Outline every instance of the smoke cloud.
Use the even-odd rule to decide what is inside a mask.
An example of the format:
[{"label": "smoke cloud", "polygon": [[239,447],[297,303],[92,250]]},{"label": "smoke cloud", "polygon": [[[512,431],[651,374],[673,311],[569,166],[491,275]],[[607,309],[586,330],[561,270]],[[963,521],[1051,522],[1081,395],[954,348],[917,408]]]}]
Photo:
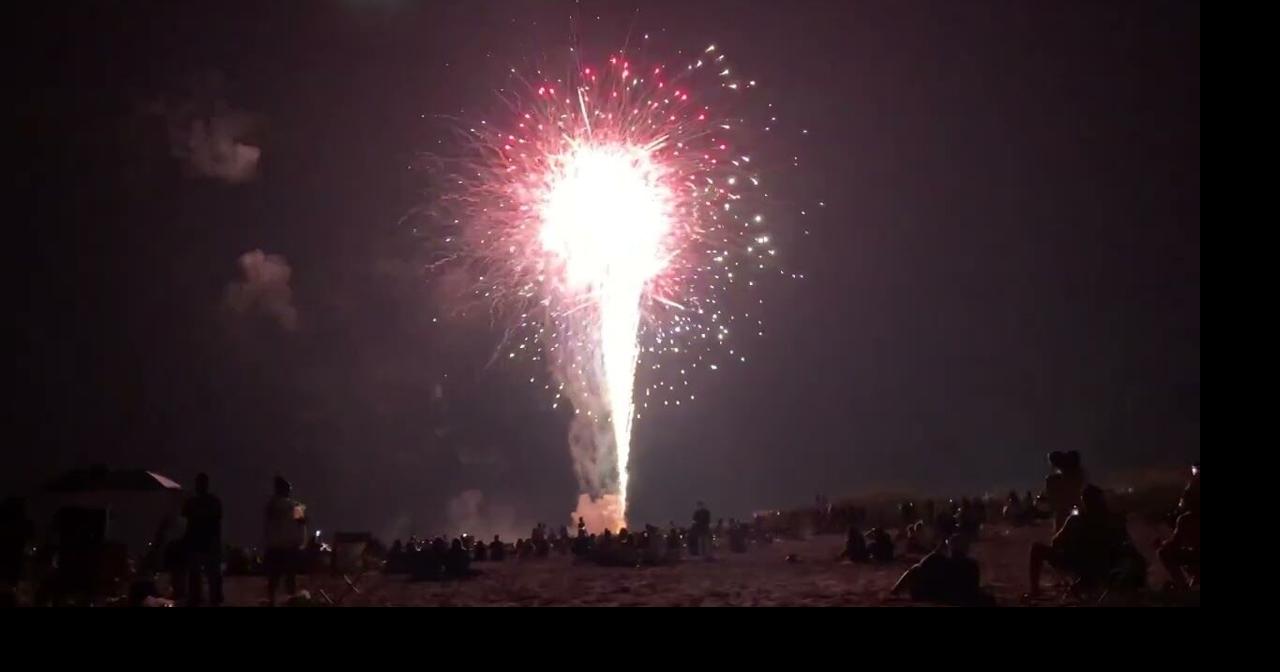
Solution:
[{"label": "smoke cloud", "polygon": [[292,290],[290,286],[291,268],[284,256],[264,253],[261,249],[249,251],[241,255],[238,262],[243,274],[243,280],[230,283],[225,290],[224,304],[230,311],[242,315],[257,313],[270,317],[283,329],[290,331],[296,330],[298,322],[298,312],[293,303]]},{"label": "smoke cloud", "polygon": [[576,510],[571,514],[574,525],[580,517],[589,532],[599,534],[607,529],[616,532],[625,524],[623,502],[618,494],[608,493],[595,498],[587,494],[580,494]]},{"label": "smoke cloud", "polygon": [[218,179],[233,185],[249,181],[256,177],[258,164],[261,154],[261,148],[241,141],[251,128],[252,121],[248,114],[225,110],[208,117],[187,119],[170,126],[171,150],[174,157],[184,161],[193,175]]},{"label": "smoke cloud", "polygon": [[194,79],[192,95],[178,102],[162,99],[147,104],[144,109],[149,114],[163,117],[167,126],[170,154],[181,161],[190,175],[218,180],[231,184],[240,184],[256,178],[262,149],[248,139],[259,124],[257,116],[230,106],[221,95],[225,85],[220,74],[215,72]]},{"label": "smoke cloud", "polygon": [[520,533],[521,528],[517,522],[514,508],[499,505],[487,500],[482,492],[476,489],[467,489],[450,500],[447,506],[447,511],[451,534],[467,533],[482,539],[487,539],[498,533],[508,540],[526,535]]}]

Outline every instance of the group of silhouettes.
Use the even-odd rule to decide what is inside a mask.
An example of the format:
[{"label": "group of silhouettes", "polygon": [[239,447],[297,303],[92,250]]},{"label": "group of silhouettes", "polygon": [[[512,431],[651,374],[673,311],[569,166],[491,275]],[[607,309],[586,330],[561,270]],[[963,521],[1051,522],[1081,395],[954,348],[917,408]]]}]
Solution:
[{"label": "group of silhouettes", "polygon": [[[578,562],[612,566],[658,565],[677,561],[685,556],[710,560],[725,540],[730,553],[745,553],[749,545],[772,542],[758,518],[752,525],[720,521],[713,527],[710,510],[700,501],[687,528],[671,523],[666,531],[648,524],[640,531],[589,533],[581,517],[574,536],[564,525],[554,532],[542,523],[511,545],[496,535],[488,542],[472,537],[395,540],[386,556],[385,571],[419,580],[456,580],[480,575],[474,564],[572,555]],[[1032,543],[1028,559],[1028,599],[1039,597],[1045,565],[1052,568],[1071,596],[1139,589],[1147,584],[1148,563],[1129,534],[1124,513],[1113,510],[1104,491],[1089,481],[1077,451],[1049,453],[1050,470],[1040,495],[1009,493],[998,519],[1011,526],[1031,525],[1043,520],[1051,521],[1053,534],[1049,543]],[[902,525],[894,534],[880,525],[863,532],[857,523],[864,518],[851,514],[840,562],[886,564],[902,559],[897,546],[902,541],[907,556],[924,556],[902,574],[890,591],[920,601],[973,606],[994,605],[994,598],[981,587],[979,563],[968,554],[984,526],[997,516],[987,500],[964,498],[937,509],[931,499],[918,508],[913,501],[901,504]],[[159,562],[170,574],[174,597],[194,606],[207,602],[221,604],[223,554],[221,501],[211,493],[208,475],[196,477],[194,494],[183,505],[184,533],[177,539],[156,538]],[[273,605],[281,582],[287,594],[297,593],[296,576],[306,570],[309,539],[305,506],[293,497],[290,483],[278,475],[264,510],[264,551],[261,564],[266,578],[266,602]],[[1157,542],[1157,557],[1170,577],[1170,589],[1184,591],[1200,584],[1200,470],[1198,460],[1169,519],[1173,535]],[[4,582],[16,584],[30,527],[19,509],[5,504]]]},{"label": "group of silhouettes", "polygon": [[[1041,578],[1046,564],[1065,580],[1065,596],[1107,595],[1117,591],[1133,591],[1147,585],[1149,564],[1129,534],[1125,514],[1113,510],[1103,490],[1088,481],[1078,451],[1049,453],[1050,470],[1042,496],[1020,499],[1012,492],[1001,514],[1006,522],[1021,526],[1042,518],[1052,519],[1053,536],[1049,543],[1034,542],[1029,550],[1027,599],[1034,599],[1041,595]],[[891,590],[892,595],[908,594],[913,600],[973,606],[994,605],[994,598],[981,588],[979,565],[968,553],[971,544],[978,539],[979,514],[966,519],[963,506],[953,508],[952,516],[938,516],[932,527],[940,542],[931,552],[904,573]],[[1157,556],[1170,577],[1170,588],[1179,592],[1198,586],[1200,571],[1200,465],[1196,461],[1172,516],[1174,531],[1169,539],[1157,542]],[[864,537],[852,528],[841,558],[857,562],[886,562],[890,557],[891,541],[883,530],[873,530]],[[926,528],[922,519],[907,525],[909,540]]]}]

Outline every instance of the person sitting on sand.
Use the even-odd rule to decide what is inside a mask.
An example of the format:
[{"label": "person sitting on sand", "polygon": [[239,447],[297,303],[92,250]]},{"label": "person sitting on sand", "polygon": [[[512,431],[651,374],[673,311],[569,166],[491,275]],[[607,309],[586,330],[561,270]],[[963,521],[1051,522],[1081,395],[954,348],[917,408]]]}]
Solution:
[{"label": "person sitting on sand", "polygon": [[1098,587],[1125,584],[1136,585],[1145,582],[1146,562],[1131,543],[1123,517],[1112,513],[1100,488],[1090,485],[1083,489],[1077,512],[1070,516],[1054,537],[1050,545],[1036,543],[1032,545],[1029,558],[1029,596],[1038,596],[1040,592],[1040,577],[1044,563],[1075,577],[1071,592],[1076,593]]},{"label": "person sitting on sand", "polygon": [[977,538],[981,524],[981,515],[974,500],[965,497],[962,501],[961,508],[957,516],[958,526],[960,533],[966,535],[971,539]]},{"label": "person sitting on sand", "polygon": [[399,539],[395,539],[392,544],[388,552],[385,567],[386,573],[392,574],[400,572],[404,562],[405,553],[403,542]]},{"label": "person sitting on sand", "polygon": [[666,550],[670,553],[679,551],[681,546],[681,541],[678,529],[673,524],[669,529],[666,536]]},{"label": "person sitting on sand", "polygon": [[0,586],[10,595],[14,595],[22,578],[25,561],[25,551],[28,541],[35,536],[35,529],[27,515],[24,501],[15,497],[6,499],[0,507]]},{"label": "person sitting on sand", "polygon": [[745,526],[740,524],[735,520],[731,519],[729,526],[729,545],[731,553],[747,553],[747,536],[748,532]]},{"label": "person sitting on sand", "polygon": [[412,554],[408,563],[408,567],[410,578],[415,581],[435,581],[441,578],[444,568],[444,559],[447,549],[442,540],[438,538],[427,542],[425,538],[420,551]]},{"label": "person sitting on sand", "polygon": [[891,595],[898,595],[905,591],[914,600],[961,606],[994,606],[994,598],[980,588],[978,564],[968,556],[968,538],[961,533],[948,538],[943,547],[930,553],[903,574],[890,591]]},{"label": "person sitting on sand", "polygon": [[913,501],[905,500],[899,505],[899,510],[901,518],[902,524],[904,528],[912,524],[916,518],[916,507]]},{"label": "person sitting on sand", "polygon": [[1006,502],[1002,510],[1002,517],[1006,524],[1017,527],[1025,524],[1026,518],[1022,503],[1016,490],[1011,490],[1006,498]]},{"label": "person sitting on sand", "polygon": [[878,563],[884,563],[891,562],[894,557],[894,545],[891,537],[886,530],[877,526],[867,533],[866,538],[868,542],[867,547],[867,551],[871,559]]},{"label": "person sitting on sand", "polygon": [[1055,533],[1059,531],[1080,501],[1081,492],[1085,485],[1085,475],[1081,463],[1080,454],[1076,451],[1052,451],[1047,457],[1053,471],[1045,478],[1045,495],[1053,515]]},{"label": "person sitting on sand", "polygon": [[505,560],[506,554],[505,543],[501,541],[500,536],[495,534],[488,548],[489,558],[495,562],[501,562]]},{"label": "person sitting on sand", "polygon": [[865,539],[860,531],[854,524],[848,528],[845,546],[838,558],[838,560],[856,563],[864,563],[870,561],[870,555],[867,549],[867,544]]},{"label": "person sitting on sand", "polygon": [[1183,590],[1199,584],[1200,572],[1200,522],[1199,463],[1192,466],[1192,478],[1185,490],[1178,506],[1179,514],[1176,521],[1172,538],[1159,544],[1158,557],[1168,573],[1175,588]]},{"label": "person sitting on sand", "polygon": [[946,539],[956,532],[957,526],[956,518],[954,514],[945,510],[938,512],[933,522],[935,538],[940,539]]},{"label": "person sitting on sand", "polygon": [[906,531],[907,549],[908,553],[928,553],[930,547],[928,535],[928,529],[923,520],[918,520],[908,526]]}]

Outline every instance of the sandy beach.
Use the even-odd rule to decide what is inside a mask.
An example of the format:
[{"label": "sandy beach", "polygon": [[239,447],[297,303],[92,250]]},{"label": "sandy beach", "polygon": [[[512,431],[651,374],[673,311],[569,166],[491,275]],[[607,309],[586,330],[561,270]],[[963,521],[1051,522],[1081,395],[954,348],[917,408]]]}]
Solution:
[{"label": "sandy beach", "polygon": [[[715,561],[687,560],[669,567],[615,568],[574,564],[570,557],[553,556],[547,559],[474,564],[484,573],[470,580],[450,582],[411,582],[404,576],[368,574],[356,581],[360,593],[349,592],[342,577],[318,574],[298,579],[300,589],[309,591],[318,603],[325,604],[321,590],[345,606],[917,606],[913,601],[887,595],[891,586],[916,557],[907,557],[886,565],[857,565],[835,562],[843,540],[835,534],[753,548],[747,554],[718,553]],[[1082,603],[1064,599],[1051,573],[1046,573],[1044,598],[1028,603],[1021,598],[1026,591],[1027,553],[1031,542],[1049,539],[1047,526],[1029,528],[987,527],[971,551],[981,565],[983,585],[995,595],[999,606],[1051,606]],[[1152,540],[1168,531],[1138,523],[1130,523],[1133,537],[1151,562],[1148,593],[1116,604],[1170,604],[1158,591],[1168,577],[1155,561]],[[228,606],[256,606],[262,602],[264,581],[261,577],[228,577],[227,584]],[[786,562],[789,554],[798,555],[798,563]]]}]

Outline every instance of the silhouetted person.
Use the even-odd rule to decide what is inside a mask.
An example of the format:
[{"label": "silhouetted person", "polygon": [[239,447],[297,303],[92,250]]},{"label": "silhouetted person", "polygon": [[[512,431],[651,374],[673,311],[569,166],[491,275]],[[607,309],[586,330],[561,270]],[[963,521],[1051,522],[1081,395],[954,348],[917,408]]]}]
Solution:
[{"label": "silhouetted person", "polygon": [[465,578],[471,576],[470,563],[470,556],[464,547],[460,539],[455,538],[452,542],[444,557],[444,569],[446,576],[453,578]]},{"label": "silhouetted person", "polygon": [[34,526],[27,517],[24,501],[16,497],[7,499],[0,506],[0,586],[15,590],[22,578],[26,544],[34,535]]},{"label": "silhouetted person", "polygon": [[859,563],[869,562],[870,558],[865,538],[857,527],[851,525],[847,531],[846,542],[844,548],[839,557],[840,560],[846,560],[850,562]]},{"label": "silhouetted person", "polygon": [[543,523],[539,523],[532,532],[530,543],[533,547],[534,553],[536,557],[543,558],[548,557],[550,549],[546,533],[546,528]]},{"label": "silhouetted person", "polygon": [[994,606],[994,598],[980,589],[980,574],[978,564],[967,555],[968,540],[963,534],[950,537],[945,543],[945,547],[930,553],[903,574],[891,590],[891,594],[896,595],[906,591],[913,600],[965,606]]},{"label": "silhouetted person", "polygon": [[928,531],[924,520],[917,520],[908,526],[906,531],[907,545],[907,551],[910,553],[929,553],[929,544]]},{"label": "silhouetted person", "polygon": [[223,603],[221,566],[222,558],[222,506],[220,500],[209,492],[209,476],[201,472],[195,479],[195,495],[186,501],[183,508],[183,515],[187,522],[183,544],[188,558],[189,584],[188,597],[190,606],[198,606],[202,600],[202,578],[208,583],[210,603],[216,606]]},{"label": "silhouetted person", "polygon": [[267,576],[267,603],[274,605],[276,592],[280,579],[284,579],[286,593],[291,595],[297,592],[296,577],[302,566],[307,538],[305,507],[291,496],[292,492],[291,484],[280,475],[274,478],[274,493],[267,504],[265,512],[264,570]]},{"label": "silhouetted person", "polygon": [[495,534],[492,541],[489,546],[489,556],[492,561],[497,562],[505,561],[506,555],[505,543],[500,540],[500,536]]},{"label": "silhouetted person", "polygon": [[1045,495],[1053,516],[1055,533],[1061,529],[1076,506],[1080,503],[1081,493],[1086,483],[1080,455],[1077,451],[1053,451],[1047,457],[1053,471],[1045,478]]},{"label": "silhouetted person", "polygon": [[711,514],[704,502],[699,501],[693,516],[693,525],[691,532],[693,539],[692,553],[706,558],[710,556],[711,542]]},{"label": "silhouetted person", "polygon": [[1198,585],[1200,577],[1200,512],[1199,463],[1193,466],[1192,477],[1180,500],[1173,536],[1159,545],[1158,557],[1168,573],[1174,586],[1179,589],[1185,589],[1192,585]]},{"label": "silhouetted person", "polygon": [[559,530],[559,535],[557,547],[557,552],[563,555],[567,553],[571,547],[572,541],[567,526],[562,525]]},{"label": "silhouetted person", "polygon": [[431,539],[423,538],[420,551],[412,554],[408,566],[410,580],[415,581],[436,581],[441,579],[444,574],[445,557],[449,548],[442,538],[437,538]]},{"label": "silhouetted person", "polygon": [[1145,582],[1146,562],[1133,546],[1128,534],[1123,517],[1112,513],[1107,505],[1102,490],[1090,484],[1083,489],[1078,513],[1071,515],[1053,538],[1051,545],[1036,543],[1032,546],[1029,559],[1030,595],[1039,595],[1042,567],[1047,562],[1053,567],[1074,577],[1073,592],[1104,586],[1135,586]]},{"label": "silhouetted person", "polygon": [[875,527],[867,535],[867,551],[871,559],[879,563],[884,563],[891,562],[894,557],[894,550],[893,541],[890,535],[883,528]]},{"label": "silhouetted person", "polygon": [[962,499],[961,509],[957,515],[959,531],[970,539],[977,539],[981,522],[981,518],[975,501],[968,498]]},{"label": "silhouetted person", "polygon": [[487,545],[482,541],[478,541],[474,544],[473,551],[473,559],[477,562],[485,562],[488,558]]},{"label": "silhouetted person", "polygon": [[91,600],[98,585],[99,564],[105,539],[107,513],[106,509],[74,506],[60,508],[54,515],[56,570],[52,578],[50,590],[58,601],[67,598]]},{"label": "silhouetted person", "polygon": [[899,509],[903,526],[905,527],[916,521],[916,508],[914,502],[908,500],[901,503]]},{"label": "silhouetted person", "polygon": [[579,558],[583,558],[589,554],[590,550],[590,540],[584,526],[578,528],[578,532],[573,544],[572,551],[573,555]]},{"label": "silhouetted person", "polygon": [[173,521],[166,520],[157,538],[157,543],[160,548],[161,562],[163,571],[169,574],[172,597],[175,602],[180,602],[186,599],[189,583],[187,569],[187,555],[183,537],[169,538],[170,529],[173,525]]},{"label": "silhouetted person", "polygon": [[1028,518],[1026,512],[1016,490],[1011,490],[1006,498],[1006,502],[1002,510],[1002,517],[1006,523],[1015,526],[1020,526],[1025,524]]},{"label": "silhouetted person", "polygon": [[748,532],[747,528],[731,518],[729,525],[729,539],[730,551],[734,553],[747,553]]},{"label": "silhouetted person", "polygon": [[395,539],[392,544],[388,552],[385,571],[390,574],[400,573],[406,565],[406,554],[405,547],[399,539]]},{"label": "silhouetted person", "polygon": [[957,528],[955,515],[945,511],[937,513],[934,523],[934,534],[936,539],[944,539],[948,538],[955,533]]}]

